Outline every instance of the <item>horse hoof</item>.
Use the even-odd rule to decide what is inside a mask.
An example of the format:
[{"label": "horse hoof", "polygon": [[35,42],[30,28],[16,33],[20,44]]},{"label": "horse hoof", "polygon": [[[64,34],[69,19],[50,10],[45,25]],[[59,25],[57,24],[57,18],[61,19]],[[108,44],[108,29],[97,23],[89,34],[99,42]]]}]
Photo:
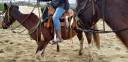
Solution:
[{"label": "horse hoof", "polygon": [[84,54],[80,53],[79,53],[80,56]]},{"label": "horse hoof", "polygon": [[79,51],[79,55],[83,55],[82,51]]},{"label": "horse hoof", "polygon": [[16,33],[16,31],[14,30],[11,31],[14,33]]},{"label": "horse hoof", "polygon": [[53,40],[49,42],[49,43],[53,45],[59,43],[60,43],[64,40],[62,39],[60,40]]}]

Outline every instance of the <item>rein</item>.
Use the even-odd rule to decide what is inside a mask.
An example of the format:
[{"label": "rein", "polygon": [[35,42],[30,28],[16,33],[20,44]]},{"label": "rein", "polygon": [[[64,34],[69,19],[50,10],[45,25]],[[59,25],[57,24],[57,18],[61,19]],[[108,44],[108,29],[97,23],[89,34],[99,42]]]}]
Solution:
[{"label": "rein", "polygon": [[[13,33],[14,32],[16,32],[14,30],[19,27],[23,25],[21,25],[22,24],[25,22],[35,9],[36,5],[34,7],[28,16],[24,18],[22,22],[21,23],[21,24],[11,29]],[[21,33],[25,31],[27,29],[22,30],[21,32],[17,32],[17,33]],[[10,16],[9,15],[8,13],[8,20]],[[9,10],[8,8],[8,12],[9,14]],[[9,6],[9,8],[10,8],[10,7]],[[7,13],[7,10],[6,11]],[[32,27],[32,29],[33,29],[33,28]]]},{"label": "rein", "polygon": [[[22,20],[21,24],[13,28],[11,28],[11,30],[12,32],[21,34],[22,32],[24,32],[26,29],[23,30],[19,32],[16,32],[14,31],[17,28],[21,26],[22,26],[21,24],[23,24],[28,19],[28,17],[30,17],[31,14],[32,14],[32,12],[34,11],[37,5],[36,4],[30,13],[31,13]],[[42,21],[41,21],[41,19],[39,19],[40,21],[37,22],[37,24],[29,30],[29,34],[32,34],[38,27],[41,24]],[[9,20],[9,18],[12,18],[11,16],[9,16],[9,10],[10,10],[11,6],[8,7],[7,10],[3,11],[1,14],[7,13],[8,19]],[[38,10],[39,10],[39,7],[38,7]],[[7,12],[8,12],[8,13]],[[39,15],[40,16],[40,15]]]},{"label": "rein", "polygon": [[79,28],[75,29],[75,30],[87,32],[98,33],[109,33],[118,32],[127,31],[128,29],[128,28],[126,28],[118,30],[106,31],[102,30],[90,29],[86,29]]},{"label": "rein", "polygon": [[[39,14],[39,20],[35,26],[30,29],[28,34],[32,34],[39,26],[43,21],[41,20],[40,13]],[[30,13],[31,14],[27,16],[23,21],[21,24],[23,24],[29,16],[31,15],[34,10],[36,6],[36,4],[33,9]],[[25,31],[27,29],[22,30],[21,32],[17,32],[17,33],[21,33]],[[20,24],[19,26],[18,26],[13,29],[11,30],[13,30],[21,26]],[[38,8],[38,13],[39,11],[39,6]]]},{"label": "rein", "polygon": [[[25,22],[35,9],[36,5],[34,7],[28,16],[24,18],[20,25],[19,25],[16,27],[11,30],[13,30],[21,26],[21,24],[23,24]],[[24,31],[24,30],[23,29],[23,31]]]}]

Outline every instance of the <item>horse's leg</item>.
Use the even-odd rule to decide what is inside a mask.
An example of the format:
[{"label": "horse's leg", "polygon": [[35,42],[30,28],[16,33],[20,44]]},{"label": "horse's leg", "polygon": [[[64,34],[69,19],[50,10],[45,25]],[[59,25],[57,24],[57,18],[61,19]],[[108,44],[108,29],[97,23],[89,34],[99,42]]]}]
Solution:
[{"label": "horse's leg", "polygon": [[42,56],[43,56],[45,49],[48,43],[48,41],[38,41],[37,45],[38,43],[38,46],[36,52],[36,54],[38,54]]},{"label": "horse's leg", "polygon": [[79,32],[77,35],[78,38],[80,42],[80,46],[79,55],[82,55],[83,51],[82,53],[83,49],[83,42],[84,40],[82,32]]},{"label": "horse's leg", "polygon": [[42,49],[43,49],[38,43],[38,46],[35,54],[35,58],[39,60],[40,62],[42,55],[41,57]]},{"label": "horse's leg", "polygon": [[57,41],[57,52],[60,52],[59,43]]},{"label": "horse's leg", "polygon": [[42,49],[41,55],[43,58],[45,50],[45,49],[46,48]]},{"label": "horse's leg", "polygon": [[[99,33],[97,33],[93,32],[93,38],[97,48],[100,49],[100,40]],[[97,30],[97,26],[95,26],[97,25],[93,26],[93,28]]]},{"label": "horse's leg", "polygon": [[[97,48],[100,48],[100,44],[99,35],[98,33],[86,32],[84,32],[86,36],[88,44],[90,45],[92,41],[92,38],[94,38],[94,42],[96,43]],[[94,29],[97,29],[97,27],[95,26],[91,27]]]},{"label": "horse's leg", "polygon": [[36,52],[36,56],[40,56],[38,57],[43,56],[45,50],[46,49],[41,47],[41,46],[38,46]]},{"label": "horse's leg", "polygon": [[35,56],[36,60],[37,58],[39,62],[41,62],[42,58],[43,57],[44,57],[45,48],[39,48],[42,46],[38,46],[36,55]]},{"label": "horse's leg", "polygon": [[34,54],[38,54],[43,48],[39,47],[41,46],[39,44],[36,50],[36,53]]},{"label": "horse's leg", "polygon": [[92,40],[92,33],[90,32],[84,32],[86,36],[88,44],[91,44]]},{"label": "horse's leg", "polygon": [[41,47],[42,47],[43,51],[42,49],[41,55],[43,58],[45,50],[45,49],[49,42],[50,41],[44,41],[44,42]]}]

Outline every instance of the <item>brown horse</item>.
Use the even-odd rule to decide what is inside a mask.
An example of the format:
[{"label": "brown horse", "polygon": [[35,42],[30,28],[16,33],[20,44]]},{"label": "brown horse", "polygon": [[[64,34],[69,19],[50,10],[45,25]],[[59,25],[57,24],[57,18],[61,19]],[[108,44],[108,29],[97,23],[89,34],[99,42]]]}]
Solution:
[{"label": "brown horse", "polygon": [[[88,44],[91,44],[93,38],[94,40],[95,44],[96,42],[96,46],[99,50],[100,46],[99,34],[96,33],[86,32],[85,33],[87,40]],[[73,16],[76,17],[76,13],[71,9],[67,10],[62,16],[61,19],[62,22],[65,17],[66,19],[66,16],[71,17]],[[53,15],[55,10],[50,4],[47,4],[46,10],[47,9],[49,15]],[[83,42],[80,42],[80,50],[82,53],[83,47]],[[97,29],[97,26],[95,25],[94,24],[91,28]],[[79,22],[77,23],[78,27],[82,27],[81,26]],[[64,23],[68,22],[66,21],[65,19]],[[81,52],[80,56],[82,54]],[[50,19],[49,21],[51,21]],[[75,30],[77,30],[76,28]],[[46,14],[45,13],[45,15],[46,15]],[[51,22],[51,24],[52,24],[52,23]],[[47,25],[48,25],[48,24],[47,23]],[[67,25],[67,24],[66,23],[66,25]]]},{"label": "brown horse", "polygon": [[[23,14],[19,11],[19,7],[15,5],[9,4],[11,5],[4,4],[5,11],[4,9],[5,14],[4,21],[3,19],[2,26],[5,30],[6,29],[16,20],[28,30],[30,35],[32,39],[36,40],[38,46],[36,52],[36,53],[41,52],[41,54],[43,54],[47,45],[48,44],[50,40],[52,40],[54,36],[53,37],[54,32],[53,31],[53,27],[52,27],[50,23],[49,25],[49,21],[42,22],[42,23],[40,22],[38,17],[33,13],[29,14]],[[82,49],[83,45],[82,47],[83,42],[83,38],[81,30],[80,32],[76,32],[76,31],[72,29],[75,29],[77,27],[75,18],[72,16],[72,17],[74,21],[72,24],[70,29],[68,31],[67,27],[65,27],[65,24],[61,24],[64,25],[63,27],[62,25],[62,37],[64,40],[69,39],[75,36],[76,34],[77,36],[80,41],[80,46],[81,44],[79,54],[83,53],[82,52]],[[49,17],[48,20],[51,20],[51,17]],[[59,47],[58,43],[57,44]]]},{"label": "brown horse", "polygon": [[128,16],[128,0],[77,0],[77,9],[78,17],[81,19],[80,22],[85,25],[84,26],[83,28],[85,28],[83,29],[90,28],[97,22],[99,18],[103,18],[103,19],[110,27],[116,34],[119,38],[124,44],[128,49],[128,20],[127,22]]}]

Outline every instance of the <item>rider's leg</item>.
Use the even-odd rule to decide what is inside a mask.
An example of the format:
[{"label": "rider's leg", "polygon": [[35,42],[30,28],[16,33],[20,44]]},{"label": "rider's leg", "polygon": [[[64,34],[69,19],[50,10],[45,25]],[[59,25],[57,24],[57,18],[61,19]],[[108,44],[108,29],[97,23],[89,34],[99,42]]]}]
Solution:
[{"label": "rider's leg", "polygon": [[61,32],[61,28],[60,19],[63,14],[65,10],[63,8],[59,7],[57,8],[56,9],[56,10],[53,16],[53,21],[55,29],[55,32],[57,36],[59,39],[60,42],[62,39]]}]

